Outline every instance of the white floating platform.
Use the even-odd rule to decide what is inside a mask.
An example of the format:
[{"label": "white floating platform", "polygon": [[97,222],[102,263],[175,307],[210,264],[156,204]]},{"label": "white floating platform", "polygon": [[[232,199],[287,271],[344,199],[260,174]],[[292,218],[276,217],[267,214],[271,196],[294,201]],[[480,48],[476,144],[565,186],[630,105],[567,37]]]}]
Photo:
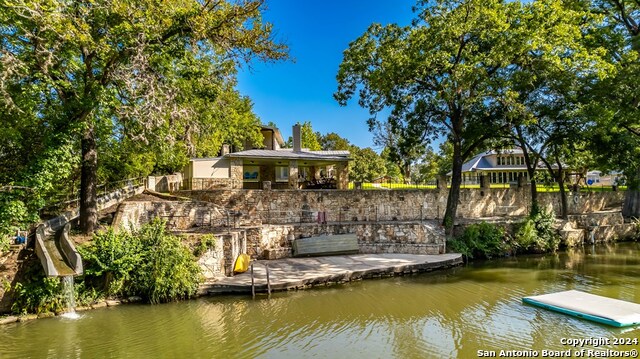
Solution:
[{"label": "white floating platform", "polygon": [[630,302],[591,294],[575,290],[567,291],[535,296],[524,297],[522,302],[546,309],[616,327],[624,327],[640,325],[640,304]]}]

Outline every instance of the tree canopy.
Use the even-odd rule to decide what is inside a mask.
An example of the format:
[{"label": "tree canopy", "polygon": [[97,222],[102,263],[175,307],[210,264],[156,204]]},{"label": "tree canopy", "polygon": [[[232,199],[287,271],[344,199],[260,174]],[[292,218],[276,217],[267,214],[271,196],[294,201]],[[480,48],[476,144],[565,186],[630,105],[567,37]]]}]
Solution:
[{"label": "tree canopy", "polygon": [[[406,153],[424,147],[439,135],[452,144],[452,174],[444,225],[451,231],[456,212],[463,163],[493,138],[499,138],[515,124],[547,118],[545,130],[552,124],[557,128],[580,130],[559,120],[568,120],[579,114],[574,105],[580,92],[580,81],[600,81],[603,73],[613,70],[601,58],[606,52],[606,48],[597,44],[594,33],[600,19],[585,3],[570,3],[554,0],[540,0],[527,3],[501,1],[457,0],[419,1],[415,9],[417,16],[412,25],[407,27],[373,24],[364,34],[349,45],[337,75],[338,89],[334,96],[341,106],[356,95],[360,105],[368,109],[372,115],[369,122],[371,128],[388,128],[387,132],[397,137],[392,153],[406,155],[397,157],[412,158]],[[545,103],[550,106],[531,111],[526,96],[537,106]],[[377,114],[387,109],[391,112],[387,118],[378,119]],[[560,97],[568,107],[558,113]],[[566,132],[555,132],[554,138],[564,138]]]},{"label": "tree canopy", "polygon": [[[236,66],[254,58],[266,61],[286,59],[286,47],[271,40],[272,26],[261,19],[262,0],[225,1],[167,0],[156,1],[108,0],[70,2],[53,0],[2,0],[0,16],[0,72],[0,106],[3,117],[11,119],[11,125],[0,137],[12,139],[0,155],[7,162],[11,151],[23,151],[36,158],[68,148],[60,162],[80,157],[81,227],[89,233],[96,225],[96,188],[100,153],[114,145],[124,143],[123,155],[129,152],[144,153],[141,164],[153,157],[159,166],[174,167],[188,156],[212,152],[222,141],[239,142],[246,139],[259,139],[259,122],[252,112],[250,102],[234,90]],[[31,141],[21,130],[22,126],[41,131],[41,148],[25,150],[17,141]],[[19,177],[11,176],[3,180],[14,181]]]},{"label": "tree canopy", "polygon": [[[499,113],[506,94],[500,91],[499,75],[508,67],[521,51],[522,44],[526,43],[522,24],[516,21],[522,6],[518,3],[507,3],[500,1],[418,1],[417,18],[411,27],[400,27],[394,24],[384,26],[372,24],[366,33],[349,45],[338,73],[338,90],[334,96],[342,106],[357,93],[360,105],[368,109],[374,115],[387,107],[392,111],[387,120],[391,132],[403,140],[397,144],[405,151],[423,145],[437,136],[445,136],[453,145],[453,175],[444,222],[448,229],[452,229],[458,200],[462,165],[484,141],[505,126]],[[374,116],[368,121],[373,128],[377,120]]]}]

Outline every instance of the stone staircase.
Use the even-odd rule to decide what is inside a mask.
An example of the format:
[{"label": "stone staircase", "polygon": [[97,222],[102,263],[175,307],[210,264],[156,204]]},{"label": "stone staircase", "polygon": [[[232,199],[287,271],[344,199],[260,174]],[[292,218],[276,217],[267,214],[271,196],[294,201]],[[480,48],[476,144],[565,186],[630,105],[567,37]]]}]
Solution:
[{"label": "stone staircase", "polygon": [[562,244],[569,247],[600,242],[606,242],[631,238],[638,235],[638,226],[634,223],[625,223],[624,219],[620,211],[601,211],[592,213],[573,215],[569,215],[568,220],[558,223],[559,231],[562,238]]}]

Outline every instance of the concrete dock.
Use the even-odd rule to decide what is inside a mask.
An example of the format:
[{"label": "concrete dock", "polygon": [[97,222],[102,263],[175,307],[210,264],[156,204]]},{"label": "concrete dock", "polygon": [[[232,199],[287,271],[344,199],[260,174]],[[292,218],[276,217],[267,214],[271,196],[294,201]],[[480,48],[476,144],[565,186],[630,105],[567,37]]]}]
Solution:
[{"label": "concrete dock", "polygon": [[[347,282],[357,280],[432,271],[459,265],[463,263],[462,255],[454,253],[449,254],[431,255],[396,254],[362,254],[316,257],[300,258],[290,258],[275,260],[261,260],[252,262],[254,271],[255,292],[268,292],[267,275],[267,265],[269,272],[269,283],[271,291],[282,291],[296,289],[301,289],[313,286]],[[200,287],[200,294],[227,294],[240,293],[251,294],[251,273],[248,271],[231,277],[224,277],[214,282],[206,283]]]}]

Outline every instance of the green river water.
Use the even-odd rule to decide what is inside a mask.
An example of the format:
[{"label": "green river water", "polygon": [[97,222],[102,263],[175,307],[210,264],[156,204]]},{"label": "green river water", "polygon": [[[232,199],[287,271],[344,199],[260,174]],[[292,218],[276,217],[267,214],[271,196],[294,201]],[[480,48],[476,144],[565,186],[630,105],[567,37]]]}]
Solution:
[{"label": "green river water", "polygon": [[[127,305],[84,312],[79,319],[52,318],[0,326],[0,358],[378,358],[476,358],[483,351],[494,351],[498,358],[501,350],[528,352],[511,354],[542,357],[547,351],[570,351],[571,357],[578,357],[574,351],[595,349],[593,344],[575,347],[563,344],[563,339],[605,338],[612,342],[623,337],[631,341],[640,337],[640,329],[616,329],[521,304],[523,296],[573,289],[640,303],[640,243],[624,243],[542,256],[521,256],[477,263],[448,270],[418,275],[364,281],[294,292],[277,293],[269,297],[221,296],[161,305]],[[603,345],[596,350],[639,350],[639,345],[611,345]],[[583,357],[598,355],[587,351]]]}]

